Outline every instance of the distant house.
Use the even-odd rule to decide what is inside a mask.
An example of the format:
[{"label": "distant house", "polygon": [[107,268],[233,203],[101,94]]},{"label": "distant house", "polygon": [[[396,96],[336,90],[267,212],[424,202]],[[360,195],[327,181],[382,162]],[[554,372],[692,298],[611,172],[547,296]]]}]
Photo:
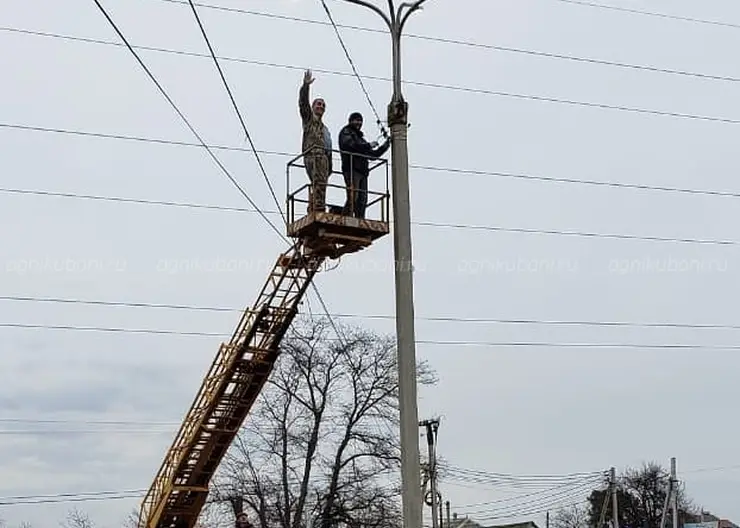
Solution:
[{"label": "distant house", "polygon": [[708,512],[703,512],[699,515],[687,515],[684,523],[683,524],[683,528],[740,528],[738,525],[729,520],[720,518]]},{"label": "distant house", "polygon": [[[448,525],[445,521],[442,528],[539,528],[536,523],[531,521],[507,524],[501,524],[483,525],[474,521],[474,520],[468,517],[459,517],[455,514]],[[740,528],[740,527],[719,527],[717,528]]]}]

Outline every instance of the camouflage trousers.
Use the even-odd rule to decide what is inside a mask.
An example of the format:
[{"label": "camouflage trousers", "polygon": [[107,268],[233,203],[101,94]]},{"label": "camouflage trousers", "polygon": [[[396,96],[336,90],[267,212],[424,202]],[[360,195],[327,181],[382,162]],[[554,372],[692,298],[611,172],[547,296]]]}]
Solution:
[{"label": "camouflage trousers", "polygon": [[326,186],[328,182],[329,174],[329,159],[324,153],[320,154],[306,155],[304,159],[306,171],[311,182],[311,186],[309,196],[308,212],[325,212],[326,200]]}]

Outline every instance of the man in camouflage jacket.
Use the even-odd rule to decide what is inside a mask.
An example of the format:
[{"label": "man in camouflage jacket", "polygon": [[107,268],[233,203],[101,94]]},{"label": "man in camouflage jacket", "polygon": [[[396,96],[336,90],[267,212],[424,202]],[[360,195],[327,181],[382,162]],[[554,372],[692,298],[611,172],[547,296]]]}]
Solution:
[{"label": "man in camouflage jacket", "polygon": [[331,135],[322,120],[326,107],[324,99],[317,98],[309,105],[309,87],[315,80],[312,76],[311,70],[307,70],[304,76],[303,83],[299,91],[299,110],[303,125],[302,149],[306,171],[312,184],[312,191],[309,198],[308,212],[325,212],[326,190],[326,185],[332,170],[332,151]]}]

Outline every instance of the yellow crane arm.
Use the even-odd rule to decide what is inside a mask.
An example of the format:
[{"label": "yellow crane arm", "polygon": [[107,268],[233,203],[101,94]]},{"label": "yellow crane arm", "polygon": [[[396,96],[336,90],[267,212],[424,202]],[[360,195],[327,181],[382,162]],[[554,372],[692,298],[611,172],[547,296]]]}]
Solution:
[{"label": "yellow crane arm", "polygon": [[297,313],[298,306],[317,271],[327,257],[318,254],[306,256],[301,253],[301,244],[297,243],[285,253],[280,255],[253,307],[245,311],[229,343],[222,343],[211,367],[165,458],[153,483],[142,503],[139,518],[139,528],[193,528],[206,501],[210,481],[223,457],[237,434],[275,364],[280,343]]}]

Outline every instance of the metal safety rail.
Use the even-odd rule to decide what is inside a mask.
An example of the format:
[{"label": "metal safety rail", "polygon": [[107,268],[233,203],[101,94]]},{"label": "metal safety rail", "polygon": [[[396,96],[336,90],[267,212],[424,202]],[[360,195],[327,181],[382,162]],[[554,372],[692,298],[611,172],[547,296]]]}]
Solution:
[{"label": "metal safety rail", "polygon": [[[361,154],[344,152],[337,150],[331,150],[332,168],[327,184],[326,201],[328,205],[329,213],[340,214],[341,205],[331,205],[331,201],[338,195],[339,200],[344,203],[348,188],[345,183],[341,169],[341,154],[349,156],[351,165],[356,158],[367,158],[369,171],[366,210],[369,214],[369,220],[386,224],[389,222],[389,205],[390,201],[389,186],[389,169],[387,160],[380,158],[374,158]],[[288,161],[286,169],[287,209],[287,226],[295,225],[299,217],[303,217],[306,213],[313,185],[308,180],[303,160],[306,154],[316,148],[314,147]],[[300,183],[293,189],[293,177],[297,177]],[[331,197],[331,190],[342,190]],[[382,184],[377,181],[382,177]],[[355,212],[350,209],[350,215]]]},{"label": "metal safety rail", "polygon": [[253,307],[245,312],[230,341],[222,344],[178,433],[152,485],[142,503],[138,524],[139,528],[193,528],[207,499],[209,482],[238,432],[273,368],[278,355],[278,347],[296,314],[299,304],[325,257],[318,254],[303,256],[299,242],[279,257]]}]

